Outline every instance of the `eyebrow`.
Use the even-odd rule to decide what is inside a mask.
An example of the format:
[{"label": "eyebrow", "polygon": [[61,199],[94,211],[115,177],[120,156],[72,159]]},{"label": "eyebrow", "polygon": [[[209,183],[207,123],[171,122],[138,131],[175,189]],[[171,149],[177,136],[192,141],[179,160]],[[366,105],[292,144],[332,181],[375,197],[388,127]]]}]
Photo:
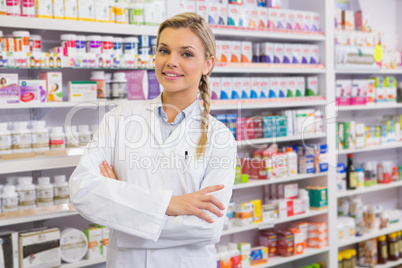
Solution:
[{"label": "eyebrow", "polygon": [[[190,46],[184,46],[180,48],[183,49],[191,49],[196,50],[194,47]],[[162,45],[168,47],[168,45],[164,43],[160,43],[160,45]]]}]

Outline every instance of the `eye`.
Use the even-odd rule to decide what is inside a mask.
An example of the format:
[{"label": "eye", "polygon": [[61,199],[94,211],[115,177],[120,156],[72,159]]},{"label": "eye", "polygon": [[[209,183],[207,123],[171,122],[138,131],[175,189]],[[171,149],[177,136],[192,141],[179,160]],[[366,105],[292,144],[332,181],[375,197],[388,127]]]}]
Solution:
[{"label": "eye", "polygon": [[162,54],[168,54],[168,50],[164,48],[160,48],[158,52]]},{"label": "eye", "polygon": [[187,58],[192,57],[193,57],[193,54],[189,52],[187,52],[183,53],[184,58],[185,57],[189,57]]}]

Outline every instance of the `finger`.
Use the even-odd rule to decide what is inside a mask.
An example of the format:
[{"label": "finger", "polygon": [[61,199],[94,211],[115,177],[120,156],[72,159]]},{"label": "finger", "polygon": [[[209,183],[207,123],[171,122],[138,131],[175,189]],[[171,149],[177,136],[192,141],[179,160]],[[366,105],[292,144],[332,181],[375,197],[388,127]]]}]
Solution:
[{"label": "finger", "polygon": [[103,161],[103,165],[105,170],[106,170],[107,174],[108,177],[113,179],[117,180],[117,179],[114,172],[111,168],[111,166],[106,162],[108,161]]},{"label": "finger", "polygon": [[200,190],[199,193],[201,194],[205,194],[203,195],[210,193],[218,191],[224,188],[224,185],[213,185],[215,186],[210,186]]},{"label": "finger", "polygon": [[201,205],[197,207],[200,209],[203,209],[208,211],[214,214],[219,217],[222,217],[223,216],[223,212],[215,206],[210,203],[201,203]]},{"label": "finger", "polygon": [[222,202],[218,200],[215,196],[209,195],[205,195],[201,197],[200,200],[204,202],[210,203],[217,207],[218,209],[223,210],[225,209],[225,207]]},{"label": "finger", "polygon": [[212,218],[210,217],[204,212],[198,209],[194,214],[196,216],[204,220],[209,223],[213,223],[214,222]]},{"label": "finger", "polygon": [[102,162],[99,166],[99,167],[101,171],[101,175],[105,176],[103,177],[109,177],[107,175],[107,171],[106,171],[104,166]]}]

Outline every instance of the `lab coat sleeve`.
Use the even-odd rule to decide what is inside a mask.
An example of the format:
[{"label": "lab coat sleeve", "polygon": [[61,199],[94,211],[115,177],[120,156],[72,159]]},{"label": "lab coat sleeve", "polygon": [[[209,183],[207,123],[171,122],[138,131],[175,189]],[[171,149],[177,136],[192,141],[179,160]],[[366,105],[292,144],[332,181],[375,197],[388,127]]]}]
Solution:
[{"label": "lab coat sleeve", "polygon": [[155,241],[159,237],[166,217],[165,213],[172,194],[171,190],[153,189],[146,189],[121,181],[113,180],[100,175],[99,165],[102,161],[106,160],[109,164],[113,164],[113,158],[116,142],[116,131],[119,120],[119,107],[114,111],[106,114],[99,128],[98,133],[94,135],[93,141],[86,147],[78,165],[72,175],[69,182],[70,194],[70,200],[74,206],[82,216],[92,222],[103,225],[122,232],[135,236]]},{"label": "lab coat sleeve", "polygon": [[[196,245],[200,246],[214,244],[219,242],[223,228],[225,217],[219,217],[207,211],[207,213],[215,222],[211,224],[195,216],[168,216],[162,230],[160,236],[156,242],[135,237],[131,237],[122,241],[121,247],[134,248],[141,248],[154,249],[174,247],[188,245]],[[223,203],[225,207],[224,215],[226,215],[227,208],[231,198],[235,175],[236,151],[236,144],[233,136],[228,129],[224,129],[224,131],[220,131],[212,140],[216,139],[217,143],[221,145],[212,149],[211,159],[210,159],[205,172],[204,178],[200,186],[200,189],[220,184],[226,185],[222,190],[212,193],[215,197]],[[221,146],[225,143],[225,146]]]}]

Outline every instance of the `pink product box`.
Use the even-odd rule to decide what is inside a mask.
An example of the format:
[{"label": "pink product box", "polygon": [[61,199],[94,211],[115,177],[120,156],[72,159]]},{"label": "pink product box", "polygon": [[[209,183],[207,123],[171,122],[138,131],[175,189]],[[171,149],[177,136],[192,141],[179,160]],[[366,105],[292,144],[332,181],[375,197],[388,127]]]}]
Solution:
[{"label": "pink product box", "polygon": [[352,81],[350,80],[337,80],[336,83],[336,105],[340,106],[344,106],[351,105],[351,97],[352,85]]},{"label": "pink product box", "polygon": [[246,118],[237,118],[236,125],[236,140],[244,140],[245,138],[245,132]]},{"label": "pink product box", "polygon": [[369,85],[369,81],[367,80],[362,80],[364,79],[360,80],[352,80],[351,100],[351,105],[365,105],[367,100],[367,94]]},{"label": "pink product box", "polygon": [[268,8],[268,25],[267,25],[269,29],[276,29],[278,28],[279,16],[279,11],[278,9]]}]

